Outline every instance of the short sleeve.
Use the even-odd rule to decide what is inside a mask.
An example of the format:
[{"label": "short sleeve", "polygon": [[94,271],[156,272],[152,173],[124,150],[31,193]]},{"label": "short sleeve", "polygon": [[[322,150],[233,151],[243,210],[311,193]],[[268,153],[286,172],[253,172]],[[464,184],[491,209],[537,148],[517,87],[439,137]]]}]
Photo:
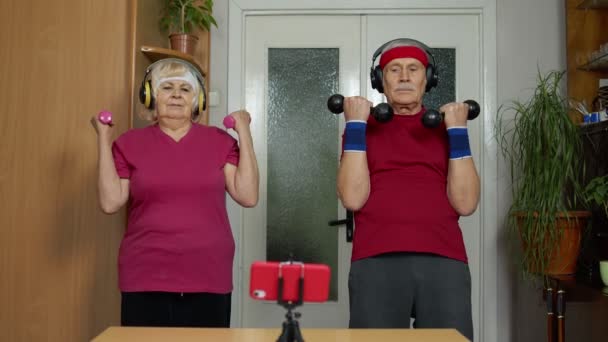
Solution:
[{"label": "short sleeve", "polygon": [[131,168],[126,158],[122,148],[118,141],[115,141],[112,146],[112,152],[115,166],[117,173],[120,178],[124,178],[129,179],[131,176]]},{"label": "short sleeve", "polygon": [[239,159],[240,153],[239,147],[237,141],[234,139],[232,139],[232,144],[227,155],[226,159],[226,163],[229,163],[238,166]]}]

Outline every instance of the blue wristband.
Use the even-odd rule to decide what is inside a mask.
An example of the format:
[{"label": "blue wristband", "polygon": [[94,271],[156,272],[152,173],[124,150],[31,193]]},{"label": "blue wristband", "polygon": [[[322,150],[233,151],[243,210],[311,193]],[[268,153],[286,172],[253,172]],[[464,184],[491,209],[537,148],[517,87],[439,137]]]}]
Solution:
[{"label": "blue wristband", "polygon": [[472,156],[469,144],[468,131],[466,127],[452,127],[447,129],[448,138],[449,144],[449,159],[452,160],[468,158],[472,157]]},{"label": "blue wristband", "polygon": [[362,152],[366,151],[366,121],[354,120],[346,122],[344,134],[344,152]]}]

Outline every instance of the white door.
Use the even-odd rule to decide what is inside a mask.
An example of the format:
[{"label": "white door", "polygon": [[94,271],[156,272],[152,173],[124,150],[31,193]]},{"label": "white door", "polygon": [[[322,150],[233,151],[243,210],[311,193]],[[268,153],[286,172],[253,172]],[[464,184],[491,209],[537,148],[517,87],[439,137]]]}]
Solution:
[{"label": "white door", "polygon": [[256,260],[284,261],[292,254],[295,260],[329,264],[332,270],[329,302],[321,304],[305,304],[297,310],[302,313],[301,323],[307,327],[346,327],[348,322],[348,302],[347,281],[351,248],[346,241],[344,228],[328,227],[328,221],[346,217],[336,194],[336,175],[341,147],[340,143],[344,117],[332,114],[327,110],[326,101],[331,94],[339,92],[347,96],[360,95],[360,16],[249,16],[245,23],[245,105],[252,115],[252,131],[260,172],[260,201],[256,208],[244,211],[242,240],[243,258],[243,327],[279,327],[286,311],[275,303],[252,300],[248,295],[249,265]]},{"label": "white door", "polygon": [[[337,232],[324,224],[335,214],[341,218],[345,215],[335,195],[335,179],[343,121],[328,114],[325,103],[334,88],[347,96],[361,94],[376,104],[385,99],[368,85],[371,56],[382,43],[398,37],[406,37],[421,40],[434,49],[439,71],[439,86],[425,97],[426,107],[437,108],[446,101],[474,99],[484,108],[481,87],[480,29],[478,15],[404,15],[248,16],[244,24],[245,40],[245,100],[247,109],[252,113],[254,142],[260,168],[261,188],[260,202],[255,209],[244,211],[242,240],[243,258],[243,326],[279,327],[285,311],[276,304],[255,301],[248,297],[249,265],[255,260],[269,260],[294,253],[296,259],[313,257],[314,261],[331,263],[334,270],[332,277],[334,299],[326,304],[305,304],[302,309],[302,325],[306,327],[346,327],[348,320],[348,302],[347,281],[351,244],[346,244],[344,228]],[[481,264],[480,259],[482,206],[475,214],[460,221],[470,262],[473,289],[472,302],[476,337],[479,330]],[[478,162],[481,155],[481,117],[469,124],[472,153]],[[318,257],[330,257],[329,261],[317,260]]]}]

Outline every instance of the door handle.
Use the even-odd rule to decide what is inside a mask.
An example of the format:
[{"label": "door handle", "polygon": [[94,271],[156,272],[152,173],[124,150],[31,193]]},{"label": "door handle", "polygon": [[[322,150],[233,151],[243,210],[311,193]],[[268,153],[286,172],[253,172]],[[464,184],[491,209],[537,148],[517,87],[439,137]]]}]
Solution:
[{"label": "door handle", "polygon": [[348,242],[352,242],[353,238],[354,230],[354,215],[352,211],[348,210],[346,212],[346,219],[340,219],[329,221],[328,224],[330,226],[337,226],[346,225],[346,241]]}]

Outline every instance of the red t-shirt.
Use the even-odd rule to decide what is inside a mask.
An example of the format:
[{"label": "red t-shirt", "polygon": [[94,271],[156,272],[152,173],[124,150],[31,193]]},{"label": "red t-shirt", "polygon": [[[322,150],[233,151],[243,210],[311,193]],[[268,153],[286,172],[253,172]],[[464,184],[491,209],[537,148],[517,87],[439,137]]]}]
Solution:
[{"label": "red t-shirt", "polygon": [[177,143],[156,125],[127,131],[114,142],[112,150],[116,167],[119,177],[130,179],[130,193],[128,209],[128,225],[119,250],[119,287],[122,292],[148,291],[229,293],[232,289],[232,269],[235,245],[228,219],[225,202],[225,181],[223,169],[227,162],[238,166],[239,150],[236,140],[219,128],[194,124],[187,134]]},{"label": "red t-shirt", "polygon": [[432,253],[467,262],[466,251],[458,222],[459,216],[449,202],[447,194],[448,144],[445,124],[433,129],[424,127],[420,121],[424,110],[414,116],[395,115],[389,123],[378,123],[371,115],[366,128],[367,160],[370,173],[370,192],[368,200],[362,208],[354,214],[355,222],[352,256],[352,261],[389,252],[409,252]]}]

